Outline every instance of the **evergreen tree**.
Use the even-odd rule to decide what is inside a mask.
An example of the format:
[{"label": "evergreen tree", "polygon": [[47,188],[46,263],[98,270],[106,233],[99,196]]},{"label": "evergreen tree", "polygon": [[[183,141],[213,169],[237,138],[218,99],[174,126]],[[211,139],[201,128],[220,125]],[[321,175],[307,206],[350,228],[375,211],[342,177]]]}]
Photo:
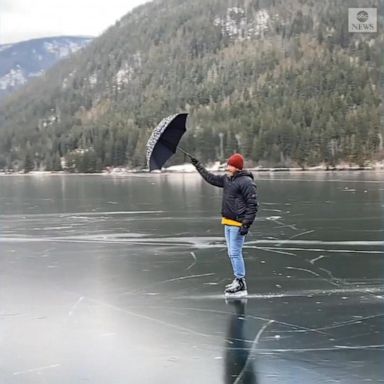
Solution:
[{"label": "evergreen tree", "polygon": [[25,156],[23,164],[23,167],[24,173],[28,173],[32,171],[34,168],[34,163],[32,154],[28,151]]}]

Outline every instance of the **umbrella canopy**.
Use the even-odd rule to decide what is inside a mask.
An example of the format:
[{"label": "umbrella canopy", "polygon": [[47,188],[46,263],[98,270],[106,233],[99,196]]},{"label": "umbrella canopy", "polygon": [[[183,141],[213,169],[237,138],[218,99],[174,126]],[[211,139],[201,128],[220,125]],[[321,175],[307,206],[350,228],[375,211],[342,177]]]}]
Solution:
[{"label": "umbrella canopy", "polygon": [[158,169],[161,169],[165,162],[176,152],[179,141],[186,130],[186,125],[187,113],[179,113],[166,117],[157,125],[147,143],[147,153],[146,151],[147,164],[150,171]]}]

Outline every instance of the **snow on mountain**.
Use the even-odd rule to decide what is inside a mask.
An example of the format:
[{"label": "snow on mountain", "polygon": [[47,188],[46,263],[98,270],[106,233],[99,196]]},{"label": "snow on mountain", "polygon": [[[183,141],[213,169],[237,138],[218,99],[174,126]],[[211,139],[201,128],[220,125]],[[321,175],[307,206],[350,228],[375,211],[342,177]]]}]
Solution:
[{"label": "snow on mountain", "polygon": [[60,60],[84,47],[91,42],[93,38],[89,37],[67,36],[54,37],[35,39],[12,44],[8,44],[0,45],[0,99],[16,90],[28,82],[32,78],[39,76]]},{"label": "snow on mountain", "polygon": [[261,9],[252,15],[247,15],[245,9],[238,7],[227,8],[226,17],[216,17],[213,24],[221,27],[222,34],[230,36],[232,38],[240,40],[262,37],[264,33],[268,30],[271,17],[265,9]]},{"label": "snow on mountain", "polygon": [[19,65],[18,65],[14,68],[13,68],[6,74],[0,78],[0,91],[7,91],[7,89],[11,88],[15,88],[26,83],[27,79]]}]

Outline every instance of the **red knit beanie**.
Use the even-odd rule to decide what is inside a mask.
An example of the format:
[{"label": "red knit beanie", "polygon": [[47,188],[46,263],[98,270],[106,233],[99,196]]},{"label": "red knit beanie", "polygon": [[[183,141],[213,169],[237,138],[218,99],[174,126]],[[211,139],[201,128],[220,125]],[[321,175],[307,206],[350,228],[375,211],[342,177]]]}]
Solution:
[{"label": "red knit beanie", "polygon": [[242,155],[237,153],[236,153],[229,157],[227,164],[233,166],[238,169],[241,170],[243,169],[244,165],[244,159]]}]

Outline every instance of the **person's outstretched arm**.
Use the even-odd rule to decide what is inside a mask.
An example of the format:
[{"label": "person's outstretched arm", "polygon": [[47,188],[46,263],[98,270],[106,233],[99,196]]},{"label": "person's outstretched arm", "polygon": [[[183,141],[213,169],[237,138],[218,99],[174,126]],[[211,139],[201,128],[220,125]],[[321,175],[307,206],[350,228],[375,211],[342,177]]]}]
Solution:
[{"label": "person's outstretched arm", "polygon": [[219,187],[224,187],[224,181],[225,175],[216,175],[206,170],[202,164],[197,159],[193,158],[191,158],[191,163],[192,163],[203,178],[206,181],[210,184]]}]

